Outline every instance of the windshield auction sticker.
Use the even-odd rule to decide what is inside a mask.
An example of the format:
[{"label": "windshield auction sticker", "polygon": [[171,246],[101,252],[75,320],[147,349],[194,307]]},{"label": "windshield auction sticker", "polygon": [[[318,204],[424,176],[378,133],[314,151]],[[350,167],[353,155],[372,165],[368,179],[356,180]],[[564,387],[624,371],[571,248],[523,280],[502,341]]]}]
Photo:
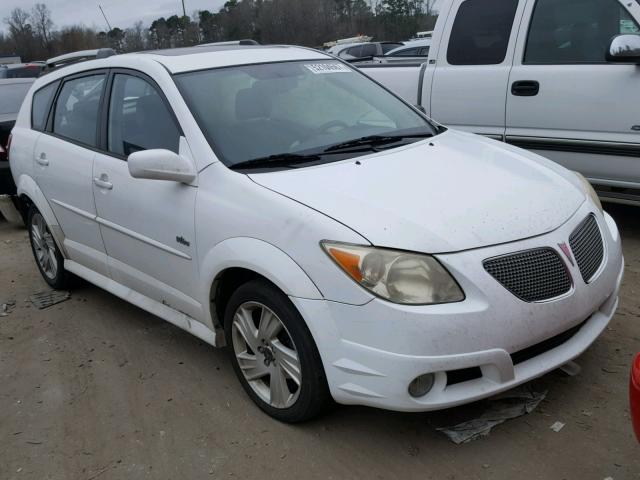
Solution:
[{"label": "windshield auction sticker", "polygon": [[337,63],[329,63],[307,64],[303,65],[308,69],[315,74],[338,73],[348,73],[352,71],[343,64],[335,62]]}]

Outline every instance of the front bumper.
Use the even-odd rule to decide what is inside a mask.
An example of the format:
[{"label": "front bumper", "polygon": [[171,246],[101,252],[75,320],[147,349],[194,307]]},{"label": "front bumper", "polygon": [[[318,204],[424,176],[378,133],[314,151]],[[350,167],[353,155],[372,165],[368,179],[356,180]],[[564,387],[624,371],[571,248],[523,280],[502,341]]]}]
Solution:
[{"label": "front bumper", "polygon": [[[604,330],[616,310],[624,265],[619,234],[613,221],[609,216],[596,215],[605,245],[605,256],[599,271],[588,285],[583,282],[577,267],[566,262],[573,281],[572,290],[558,299],[539,303],[528,303],[516,298],[487,273],[481,265],[484,259],[531,248],[552,247],[561,254],[558,244],[568,241],[570,233],[590,213],[585,203],[569,221],[555,231],[541,236],[503,245],[446,255],[438,255],[439,260],[452,272],[466,293],[466,300],[455,304],[424,306],[401,306],[375,298],[361,307],[323,300],[292,299],[306,321],[316,341],[332,395],[338,403],[359,404],[401,411],[426,411],[451,407],[493,395],[540,376],[568,362],[582,353]],[[423,397],[413,398],[408,393],[408,385],[416,377],[426,373],[435,373],[435,382],[431,391]],[[562,342],[515,363],[513,354],[553,339],[561,338]],[[478,371],[476,378],[452,384],[453,372],[461,369]]]}]

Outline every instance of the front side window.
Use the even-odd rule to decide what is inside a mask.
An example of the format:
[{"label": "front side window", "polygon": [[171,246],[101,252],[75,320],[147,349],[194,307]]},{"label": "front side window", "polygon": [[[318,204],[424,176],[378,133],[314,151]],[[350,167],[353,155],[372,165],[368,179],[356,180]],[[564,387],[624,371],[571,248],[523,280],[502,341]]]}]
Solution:
[{"label": "front side window", "polygon": [[400,50],[391,54],[391,56],[407,57],[418,56],[420,51],[420,47],[414,47],[412,48],[408,48]]},{"label": "front side window", "polygon": [[[335,61],[312,60],[305,61],[229,67],[175,75],[177,85],[209,142],[223,162],[229,166],[252,159],[275,155],[323,152],[329,146],[373,135],[386,135],[404,132],[435,134],[436,130],[426,119],[381,87],[353,69]],[[363,155],[363,149],[355,148],[352,156]],[[322,161],[332,161],[334,157],[322,157]]]},{"label": "front side window", "polygon": [[505,59],[516,11],[518,6],[518,0],[467,0],[460,5],[452,29],[447,54],[447,60],[450,65],[490,65],[501,64]]},{"label": "front side window", "polygon": [[403,45],[400,43],[385,43],[381,44],[382,53],[385,54],[394,49],[401,47]]},{"label": "front side window", "polygon": [[635,34],[640,33],[637,23],[617,0],[538,0],[532,16],[524,59],[524,64],[560,64],[605,63],[610,40],[617,34]]},{"label": "front side window", "polygon": [[108,127],[107,134],[109,151],[118,155],[127,156],[137,151],[152,149],[168,149],[178,154],[180,133],[172,115],[155,87],[145,80],[139,77],[125,74],[116,74],[113,81],[110,101]]},{"label": "front side window", "polygon": [[38,130],[44,130],[46,123],[50,105],[59,84],[59,80],[42,88],[34,94],[32,102],[32,128]]},{"label": "front side window", "polygon": [[63,85],[56,102],[53,125],[53,132],[58,135],[87,145],[95,147],[98,121],[98,113],[106,74],[97,74],[66,81]]}]

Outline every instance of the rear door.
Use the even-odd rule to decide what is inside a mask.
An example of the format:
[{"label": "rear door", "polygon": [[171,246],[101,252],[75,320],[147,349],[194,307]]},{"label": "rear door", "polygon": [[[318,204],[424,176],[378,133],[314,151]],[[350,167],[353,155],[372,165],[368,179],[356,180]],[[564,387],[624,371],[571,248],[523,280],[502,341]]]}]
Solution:
[{"label": "rear door", "polygon": [[[636,65],[607,63],[605,55],[613,36],[623,33],[639,34],[640,30],[637,20],[640,16],[640,3],[613,0],[528,0],[525,16],[529,21],[523,22],[509,82],[511,86],[507,103],[507,142],[533,150],[571,169],[579,171],[597,183],[623,187],[640,184],[640,111],[638,104],[640,85],[640,68]],[[518,85],[537,85],[537,91],[518,90]]]},{"label": "rear door", "polygon": [[[67,77],[59,88],[45,131],[38,138],[34,152],[34,174],[37,183],[47,199],[64,233],[64,246],[69,258],[103,275],[107,274],[105,250],[96,217],[96,212],[92,188],[92,172],[97,142],[98,121],[106,77],[105,71],[93,71]],[[34,96],[34,113],[41,107]]]},{"label": "rear door", "polygon": [[430,113],[435,120],[445,125],[470,132],[483,134],[502,139],[505,132],[505,110],[506,94],[517,31],[526,0],[454,0],[451,11],[446,20],[432,83]]}]

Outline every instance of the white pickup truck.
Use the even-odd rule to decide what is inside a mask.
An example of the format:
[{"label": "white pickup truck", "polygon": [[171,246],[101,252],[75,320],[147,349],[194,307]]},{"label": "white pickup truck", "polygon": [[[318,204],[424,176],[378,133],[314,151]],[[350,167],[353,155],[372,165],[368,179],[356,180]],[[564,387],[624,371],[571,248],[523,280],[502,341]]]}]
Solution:
[{"label": "white pickup truck", "polygon": [[411,103],[420,107],[435,120],[450,127],[483,135],[534,151],[583,174],[595,185],[602,197],[611,201],[639,203],[640,197],[640,0],[446,0],[442,3],[427,62],[422,64],[362,65],[362,71]]}]

